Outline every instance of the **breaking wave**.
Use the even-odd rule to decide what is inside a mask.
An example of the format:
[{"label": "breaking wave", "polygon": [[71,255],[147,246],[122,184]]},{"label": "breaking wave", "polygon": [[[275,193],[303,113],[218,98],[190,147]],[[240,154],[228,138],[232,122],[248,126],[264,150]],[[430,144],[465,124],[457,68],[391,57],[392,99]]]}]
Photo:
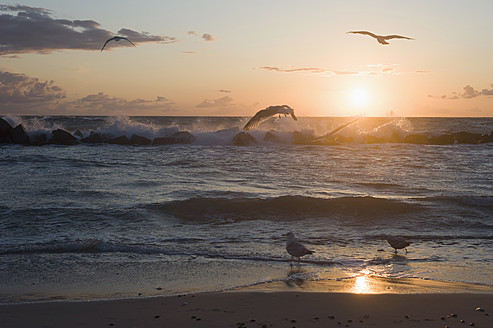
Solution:
[{"label": "breaking wave", "polygon": [[263,199],[259,198],[205,198],[201,197],[159,204],[149,205],[150,209],[161,213],[188,220],[241,219],[261,219],[294,220],[302,218],[331,217],[346,216],[368,218],[379,218],[383,216],[412,213],[420,210],[422,206],[395,200],[371,197],[363,197],[317,198],[302,196],[287,196]]}]

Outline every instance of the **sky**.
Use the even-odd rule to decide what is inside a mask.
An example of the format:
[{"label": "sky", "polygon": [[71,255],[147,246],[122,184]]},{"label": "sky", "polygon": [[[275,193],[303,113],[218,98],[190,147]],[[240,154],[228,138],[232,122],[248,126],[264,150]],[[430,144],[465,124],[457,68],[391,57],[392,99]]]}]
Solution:
[{"label": "sky", "polygon": [[[0,115],[145,115],[250,116],[261,109],[273,105],[290,105],[299,116],[493,117],[493,43],[491,39],[493,0],[459,0],[370,1],[342,0],[201,0],[172,1],[160,0],[78,1],[40,0],[0,3]],[[402,35],[413,39],[392,39],[384,46],[368,35],[346,33],[350,31],[368,31],[380,35]],[[122,36],[135,43],[135,47],[125,40],[112,41],[101,51],[103,44],[112,36]]]}]

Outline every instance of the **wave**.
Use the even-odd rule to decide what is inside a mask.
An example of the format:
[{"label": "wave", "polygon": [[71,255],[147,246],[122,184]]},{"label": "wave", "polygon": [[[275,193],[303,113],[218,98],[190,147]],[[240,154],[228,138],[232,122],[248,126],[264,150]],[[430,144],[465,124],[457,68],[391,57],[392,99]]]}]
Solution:
[{"label": "wave", "polygon": [[368,196],[364,197],[317,198],[302,196],[293,196],[289,195],[272,198],[211,198],[201,197],[169,202],[162,204],[153,204],[148,206],[150,210],[182,219],[189,220],[241,219],[288,220],[294,220],[302,218],[347,217],[374,218],[411,213],[421,210],[421,206],[396,200],[372,197]]},{"label": "wave", "polygon": [[489,209],[493,210],[493,196],[488,196],[442,196],[428,197],[421,199],[427,202],[434,203],[436,202],[441,203],[453,204],[466,207],[477,208]]},{"label": "wave", "polygon": [[[248,132],[260,144],[303,144],[330,145],[352,143],[401,143],[442,145],[444,144],[493,142],[493,133],[490,134],[493,122],[488,118],[471,120],[438,119],[434,120],[420,118],[360,118],[355,122],[345,126],[353,118],[321,118],[301,118],[297,121],[272,118],[262,123],[259,128]],[[122,136],[130,137],[136,135],[151,139],[170,136],[177,132],[188,131],[195,137],[193,144],[206,145],[231,145],[235,135],[240,132],[248,117],[107,117],[75,116],[41,116],[31,117],[12,116],[3,118],[12,126],[22,125],[31,139],[36,140],[41,135],[50,136],[53,130],[61,129],[76,135],[79,141],[93,132],[103,136],[105,140]],[[336,130],[336,134],[329,133]]]}]

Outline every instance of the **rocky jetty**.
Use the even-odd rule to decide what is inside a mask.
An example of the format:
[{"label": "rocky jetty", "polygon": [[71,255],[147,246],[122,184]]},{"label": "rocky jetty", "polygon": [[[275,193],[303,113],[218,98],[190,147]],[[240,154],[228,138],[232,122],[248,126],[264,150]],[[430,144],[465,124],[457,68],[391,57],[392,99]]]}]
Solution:
[{"label": "rocky jetty", "polygon": [[[157,146],[179,144],[191,144],[197,139],[193,134],[187,131],[179,131],[167,136],[159,137],[152,139],[135,134],[129,138],[125,135],[116,136],[92,131],[88,133],[77,130],[72,133],[59,128],[47,133],[34,132],[28,133],[22,125],[12,126],[4,119],[0,117],[0,144],[14,144],[40,146],[52,144],[71,146],[82,143],[93,144],[109,144],[143,146],[152,145]],[[301,131],[294,131],[291,135],[291,144],[300,145],[310,145],[331,146],[352,143],[373,144],[392,143],[424,145],[480,144],[493,142],[493,131],[489,134],[482,134],[465,131],[435,135],[431,133],[414,133],[403,135],[395,132],[388,136],[376,136],[371,134],[360,136],[347,136],[339,134],[329,133],[322,136],[316,136],[309,129]],[[260,144],[252,135],[235,127],[216,131],[216,134],[220,134],[226,137],[236,133],[230,142],[234,145],[243,146],[249,146]],[[288,140],[281,140],[280,136],[273,131],[265,132],[262,143],[286,143]]]}]

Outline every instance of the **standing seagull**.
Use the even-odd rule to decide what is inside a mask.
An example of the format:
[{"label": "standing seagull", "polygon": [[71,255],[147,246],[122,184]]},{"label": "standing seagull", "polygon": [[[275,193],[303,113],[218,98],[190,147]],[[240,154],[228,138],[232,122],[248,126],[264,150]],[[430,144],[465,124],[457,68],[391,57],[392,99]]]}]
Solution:
[{"label": "standing seagull", "polygon": [[399,236],[388,236],[387,239],[388,243],[395,249],[395,253],[397,253],[397,249],[405,249],[406,253],[408,252],[406,248],[407,246],[411,245],[411,242],[406,241],[405,239]]},{"label": "standing seagull", "polygon": [[258,126],[261,121],[271,117],[279,113],[279,118],[283,113],[286,117],[289,113],[295,121],[297,118],[294,113],[293,109],[286,105],[282,105],[280,106],[271,106],[257,112],[246,124],[243,129],[248,130],[252,129]]},{"label": "standing seagull", "polygon": [[293,258],[297,258],[298,263],[300,263],[300,258],[305,255],[315,253],[312,251],[307,249],[305,246],[298,242],[296,240],[294,233],[290,232],[286,233],[288,234],[282,235],[287,237],[286,248],[287,252],[292,256],[291,260],[293,260]]},{"label": "standing seagull", "polygon": [[413,38],[397,35],[389,35],[385,36],[377,35],[367,31],[350,31],[346,33],[360,34],[367,35],[368,35],[376,39],[380,44],[385,45],[390,44],[386,41],[388,40],[393,39],[401,39],[414,40]]},{"label": "standing seagull", "polygon": [[122,40],[126,40],[127,41],[135,47],[136,47],[134,43],[131,42],[128,38],[119,36],[115,36],[107,40],[104,44],[101,50],[101,52],[103,51],[105,47],[110,41],[114,41],[117,42]]}]

